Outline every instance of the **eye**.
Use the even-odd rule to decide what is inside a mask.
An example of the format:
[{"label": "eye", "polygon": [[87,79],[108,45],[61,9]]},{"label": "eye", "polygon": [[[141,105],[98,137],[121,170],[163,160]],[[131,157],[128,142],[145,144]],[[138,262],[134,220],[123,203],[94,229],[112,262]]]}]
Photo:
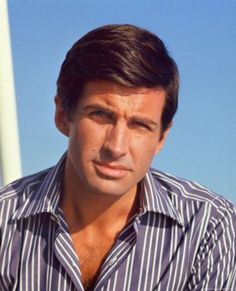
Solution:
[{"label": "eye", "polygon": [[150,131],[151,130],[150,126],[147,125],[147,124],[140,122],[136,122],[136,126],[139,128],[140,128]]},{"label": "eye", "polygon": [[102,117],[106,117],[109,115],[107,113],[101,110],[95,110],[97,111],[93,111],[88,114],[91,116]]},{"label": "eye", "polygon": [[112,117],[111,113],[107,112],[103,110],[97,109],[99,110],[94,110],[89,113],[89,117],[94,121],[100,124],[108,123],[112,122]]}]

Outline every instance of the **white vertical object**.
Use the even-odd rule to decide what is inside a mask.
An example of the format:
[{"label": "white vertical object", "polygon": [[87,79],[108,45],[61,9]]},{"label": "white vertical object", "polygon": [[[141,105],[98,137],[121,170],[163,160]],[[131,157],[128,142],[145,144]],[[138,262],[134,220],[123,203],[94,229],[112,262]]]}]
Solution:
[{"label": "white vertical object", "polygon": [[6,184],[20,177],[21,177],[21,170],[20,149],[19,142],[15,96],[14,84],[13,69],[11,51],[10,37],[8,17],[7,0],[0,0],[0,168],[0,183]]}]

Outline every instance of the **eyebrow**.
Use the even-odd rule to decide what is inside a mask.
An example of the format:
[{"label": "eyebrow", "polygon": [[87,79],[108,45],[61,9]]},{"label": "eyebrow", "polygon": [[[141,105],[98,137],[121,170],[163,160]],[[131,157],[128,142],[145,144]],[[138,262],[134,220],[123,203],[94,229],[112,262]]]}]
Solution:
[{"label": "eyebrow", "polygon": [[131,117],[131,121],[132,120],[135,122],[144,123],[146,125],[153,127],[157,127],[158,125],[158,123],[157,123],[151,119],[144,117],[135,116]]},{"label": "eyebrow", "polygon": [[[113,115],[117,114],[114,111],[100,104],[94,103],[96,104],[85,105],[82,109],[84,110],[82,111],[97,110],[102,110],[109,114]],[[139,116],[133,116],[129,118],[131,119],[129,120],[135,121],[133,122],[138,122],[143,123],[149,126],[153,127],[157,127],[158,125],[159,124],[150,118]]]}]

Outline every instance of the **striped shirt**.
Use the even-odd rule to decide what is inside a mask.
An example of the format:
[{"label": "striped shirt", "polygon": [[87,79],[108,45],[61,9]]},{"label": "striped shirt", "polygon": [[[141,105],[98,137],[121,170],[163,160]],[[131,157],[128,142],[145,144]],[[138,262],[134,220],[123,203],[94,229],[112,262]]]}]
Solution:
[{"label": "striped shirt", "polygon": [[[131,220],[120,234],[102,265],[93,290],[109,291],[190,290],[236,290],[236,242],[235,238],[236,226],[236,211],[231,203],[197,184],[154,170],[150,169],[141,182],[141,191],[140,213]],[[55,167],[16,181],[5,187],[0,192],[0,290],[42,291],[51,290],[63,291],[74,290],[84,290],[82,283],[79,261],[73,246],[63,214],[59,206],[60,191],[65,158],[64,156]]]}]

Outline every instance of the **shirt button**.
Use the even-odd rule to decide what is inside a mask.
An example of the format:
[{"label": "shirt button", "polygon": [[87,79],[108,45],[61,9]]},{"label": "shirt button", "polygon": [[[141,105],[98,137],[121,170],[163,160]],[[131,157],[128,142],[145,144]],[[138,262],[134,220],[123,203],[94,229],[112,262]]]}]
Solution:
[{"label": "shirt button", "polygon": [[141,222],[139,217],[136,218],[138,219],[136,219],[138,224],[142,223]]},{"label": "shirt button", "polygon": [[109,262],[109,266],[113,265],[117,260],[117,257],[116,256],[112,258]]}]

